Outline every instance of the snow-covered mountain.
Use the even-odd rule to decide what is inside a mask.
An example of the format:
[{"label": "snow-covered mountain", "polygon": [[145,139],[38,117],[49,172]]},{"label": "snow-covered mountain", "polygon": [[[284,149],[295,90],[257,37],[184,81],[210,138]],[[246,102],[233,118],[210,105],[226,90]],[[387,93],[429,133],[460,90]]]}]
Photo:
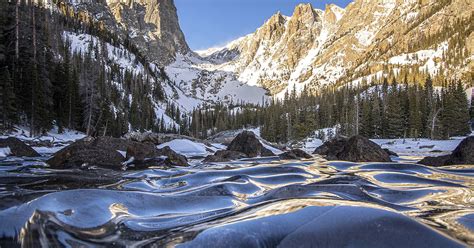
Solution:
[{"label": "snow-covered mountain", "polygon": [[310,4],[302,4],[297,6],[292,16],[288,17],[278,13],[273,16],[253,33],[232,42],[223,48],[199,52],[205,59],[212,62],[214,70],[233,72],[238,80],[254,86],[259,86],[269,90],[271,94],[282,97],[287,90],[296,89],[300,91],[305,87],[315,88],[322,85],[338,83],[360,82],[364,79],[369,80],[374,76],[381,76],[389,70],[396,70],[404,67],[428,72],[432,75],[442,73],[451,78],[470,78],[474,69],[473,56],[474,47],[473,24],[474,3],[470,1],[456,0],[356,0],[343,9],[335,5],[327,5],[325,10],[314,9]]},{"label": "snow-covered mountain", "polygon": [[[162,78],[153,80],[161,84],[168,100],[173,102],[185,112],[190,112],[194,108],[206,102],[216,102],[221,101],[238,103],[243,102],[259,103],[266,98],[267,91],[260,87],[250,86],[244,82],[238,81],[234,73],[219,70],[212,64],[189,49],[188,45],[180,28],[174,0],[113,0],[101,1],[79,0],[61,0],[56,4],[48,4],[51,8],[66,15],[73,13],[84,22],[100,27],[120,38],[121,48],[117,48],[119,54],[131,54],[133,58],[110,58],[110,62],[117,62],[123,68],[133,69],[136,63],[135,57],[143,57],[146,61],[141,61],[135,71],[140,71],[143,75],[147,74],[145,70],[160,71],[166,73]],[[87,41],[77,42],[80,36],[83,40],[88,35],[78,34],[68,31],[68,38],[73,38],[73,50],[87,50],[89,45]]]},{"label": "snow-covered mountain", "polygon": [[[294,89],[301,91],[306,87],[313,88],[330,84],[358,83],[376,76],[381,76],[389,70],[397,70],[401,68],[416,69],[435,74],[442,73],[450,77],[471,77],[474,70],[473,2],[463,0],[355,0],[344,9],[332,4],[326,6],[325,10],[314,9],[310,4],[301,4],[296,7],[292,16],[285,16],[280,13],[275,14],[253,33],[232,42],[224,47],[195,52],[191,51],[180,28],[174,0],[60,0],[56,1],[46,0],[42,4],[64,15],[72,16],[82,23],[107,32],[119,40],[109,39],[67,29],[62,37],[72,41],[71,51],[86,51],[90,46],[88,39],[107,43],[104,62],[110,68],[118,66],[123,70],[131,70],[143,76],[144,80],[150,82],[152,89],[162,87],[166,100],[158,100],[149,95],[157,117],[161,116],[173,125],[173,120],[164,113],[170,102],[179,107],[184,113],[188,113],[201,104],[211,102],[244,102],[261,103],[270,95],[281,97],[288,91]],[[113,83],[119,92],[123,86],[120,79]],[[123,95],[123,99],[129,99],[124,104],[131,104],[131,97]]]}]

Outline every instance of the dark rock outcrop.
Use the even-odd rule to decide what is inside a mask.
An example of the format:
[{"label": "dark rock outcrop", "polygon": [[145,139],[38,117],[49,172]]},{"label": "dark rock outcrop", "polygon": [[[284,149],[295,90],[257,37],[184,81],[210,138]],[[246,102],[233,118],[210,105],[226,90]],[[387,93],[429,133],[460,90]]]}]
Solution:
[{"label": "dark rock outcrop", "polygon": [[324,143],[323,145],[315,150],[314,154],[318,154],[329,160],[339,160],[355,162],[391,162],[390,155],[379,146],[375,143],[364,137],[357,135],[359,136],[354,136],[349,139],[343,138],[337,138]]},{"label": "dark rock outcrop", "polygon": [[77,141],[54,154],[47,162],[51,167],[57,169],[78,168],[94,166],[118,170],[122,168],[122,163],[125,159],[117,150],[105,147],[95,145],[91,141],[86,139]]},{"label": "dark rock outcrop", "polygon": [[[118,170],[122,169],[126,160],[129,160],[126,165],[131,168],[138,169],[147,168],[151,166],[163,166],[167,167],[176,166],[188,166],[187,159],[183,156],[175,152],[168,147],[161,149],[157,149],[153,144],[147,143],[141,143],[128,140],[108,137],[100,137],[98,138],[86,138],[78,141],[59,151],[51,158],[46,162],[53,168],[59,169],[74,168],[79,168],[93,166]],[[126,159],[117,151],[127,151]]]},{"label": "dark rock outcrop", "polygon": [[132,146],[129,146],[127,150],[127,160],[131,160],[133,158],[132,164],[137,168],[149,167],[154,166],[168,167],[181,166],[189,166],[188,162],[186,157],[175,152],[169,147],[165,147],[161,149],[157,149],[153,144],[147,143],[139,143]]},{"label": "dark rock outcrop", "polygon": [[312,156],[304,151],[300,149],[295,149],[291,150],[279,155],[279,158],[282,159],[290,160],[299,159],[308,159],[312,158]]},{"label": "dark rock outcrop", "polygon": [[246,158],[247,158],[247,155],[243,153],[235,151],[222,150],[218,150],[214,155],[210,155],[206,157],[203,161],[204,162],[224,162],[241,159]]},{"label": "dark rock outcrop", "polygon": [[27,145],[22,141],[18,139],[13,137],[11,137],[4,139],[0,139],[0,148],[4,148],[9,147],[12,154],[11,153],[12,156],[23,157],[37,157],[42,156],[29,146]]},{"label": "dark rock outcrop", "polygon": [[249,157],[266,156],[276,156],[273,152],[263,146],[259,139],[255,135],[253,132],[247,131],[242,131],[231,143],[226,150],[240,152],[245,154]]},{"label": "dark rock outcrop", "polygon": [[171,165],[172,166],[189,166],[188,162],[186,157],[173,151],[170,147],[166,146],[166,147],[157,150],[157,155],[162,157],[166,157],[167,164]]},{"label": "dark rock outcrop", "polygon": [[430,166],[442,166],[451,165],[470,164],[474,165],[474,135],[463,140],[453,152],[449,155],[442,156],[436,157],[427,157],[417,163]]},{"label": "dark rock outcrop", "polygon": [[326,159],[331,160],[338,160],[338,154],[339,154],[343,151],[344,147],[347,142],[346,138],[339,137],[326,141],[326,142],[315,150],[312,154],[318,154],[324,156]]},{"label": "dark rock outcrop", "polygon": [[388,156],[392,156],[399,157],[398,154],[386,148],[382,149],[390,155]]}]

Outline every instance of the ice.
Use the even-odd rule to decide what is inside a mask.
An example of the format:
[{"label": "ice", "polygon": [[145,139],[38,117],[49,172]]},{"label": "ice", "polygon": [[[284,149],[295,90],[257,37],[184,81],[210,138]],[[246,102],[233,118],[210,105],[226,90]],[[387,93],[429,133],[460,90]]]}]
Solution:
[{"label": "ice", "polygon": [[11,149],[8,147],[4,148],[0,148],[0,158],[9,157],[7,156],[11,155]]}]

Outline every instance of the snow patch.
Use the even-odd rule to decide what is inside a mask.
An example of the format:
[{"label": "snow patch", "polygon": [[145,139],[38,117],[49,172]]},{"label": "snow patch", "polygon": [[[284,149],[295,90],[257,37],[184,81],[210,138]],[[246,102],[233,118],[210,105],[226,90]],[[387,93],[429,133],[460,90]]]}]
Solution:
[{"label": "snow patch", "polygon": [[205,145],[201,143],[194,142],[186,139],[176,139],[169,142],[164,143],[158,146],[159,149],[161,149],[168,146],[169,147],[174,151],[187,157],[203,157],[208,155],[209,154],[207,148],[209,148]]},{"label": "snow patch", "polygon": [[10,156],[12,153],[10,148],[8,147],[4,148],[0,148],[0,158],[4,158]]}]

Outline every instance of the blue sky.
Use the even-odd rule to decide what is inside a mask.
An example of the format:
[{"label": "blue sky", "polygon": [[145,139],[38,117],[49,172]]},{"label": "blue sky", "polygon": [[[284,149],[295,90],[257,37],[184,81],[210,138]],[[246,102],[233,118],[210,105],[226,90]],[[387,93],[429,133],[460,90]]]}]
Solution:
[{"label": "blue sky", "polygon": [[352,0],[308,0],[304,1],[296,0],[175,0],[182,29],[190,46],[194,50],[198,50],[223,45],[237,38],[253,32],[275,13],[279,11],[286,15],[291,15],[296,5],[300,3],[311,3],[315,8],[324,9],[326,4],[333,3],[341,7],[345,7]]}]

